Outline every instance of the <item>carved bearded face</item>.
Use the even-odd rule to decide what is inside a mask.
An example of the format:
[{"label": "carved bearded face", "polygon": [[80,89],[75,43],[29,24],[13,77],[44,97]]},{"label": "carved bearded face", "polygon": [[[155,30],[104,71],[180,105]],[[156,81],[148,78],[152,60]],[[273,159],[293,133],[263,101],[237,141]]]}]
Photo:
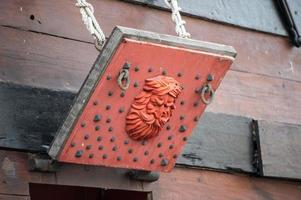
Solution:
[{"label": "carved bearded face", "polygon": [[176,80],[171,77],[163,76],[158,76],[153,78],[147,79],[145,80],[145,84],[141,93],[137,96],[136,96],[129,112],[126,118],[126,130],[129,135],[132,139],[138,140],[147,139],[157,136],[164,125],[171,119],[172,113],[175,108],[175,101],[182,89],[180,85]]}]

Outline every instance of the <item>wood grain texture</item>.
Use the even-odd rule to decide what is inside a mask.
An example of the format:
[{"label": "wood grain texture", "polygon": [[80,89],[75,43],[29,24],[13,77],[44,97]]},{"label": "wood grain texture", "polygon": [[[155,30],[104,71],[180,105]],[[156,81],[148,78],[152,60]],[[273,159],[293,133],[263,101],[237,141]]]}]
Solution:
[{"label": "wood grain texture", "polygon": [[300,179],[301,177],[301,127],[300,125],[286,124],[282,124],[275,122],[258,121],[259,133],[259,140],[261,151],[262,168],[261,170],[264,176],[276,177],[291,178]]},{"label": "wood grain texture", "polygon": [[[0,95],[0,111],[2,114],[0,117],[0,127],[4,127],[0,132],[0,147],[3,148],[34,152],[45,153],[53,140],[54,136],[66,117],[75,97],[74,93],[26,87],[10,84],[0,84],[0,93],[5,95]],[[204,167],[230,171],[242,171],[252,173],[251,158],[252,153],[250,131],[249,125],[252,119],[248,118],[223,114],[205,113],[194,131],[194,135],[189,139],[184,151],[177,161],[177,164],[196,167]],[[216,127],[212,124],[220,124]]]},{"label": "wood grain texture", "polygon": [[[187,28],[194,39],[220,43],[230,45],[235,47],[239,55],[232,69],[234,70],[241,71],[299,81],[301,80],[301,62],[301,52],[296,48],[291,47],[287,39],[271,35],[245,30],[238,28],[210,22],[198,19],[188,17],[184,17],[187,23]],[[92,38],[89,34],[82,22],[78,9],[74,5],[73,0],[64,1],[54,0],[37,2],[22,0],[4,0],[0,2],[0,25],[16,27],[24,29],[76,40],[92,42]],[[116,25],[120,25],[145,30],[174,35],[174,26],[170,19],[170,13],[142,6],[115,0],[90,0],[96,10],[95,14],[107,37]],[[30,19],[31,14],[35,16],[34,20]],[[72,51],[71,52],[76,55],[83,55]],[[27,44],[17,43],[22,46]],[[87,55],[93,53],[91,50]]]},{"label": "wood grain texture", "polygon": [[299,200],[301,197],[300,183],[295,183],[283,181],[243,176],[219,173],[199,170],[175,168],[171,174],[161,174],[159,181],[148,185],[144,185],[144,190],[153,190],[154,199],[175,199],[179,200],[186,199],[206,199],[217,200],[221,199],[225,200],[227,199],[252,200],[256,199],[265,200],[267,199],[272,200]]},{"label": "wood grain texture", "polygon": [[3,195],[29,195],[28,183],[37,183],[95,187],[111,189],[121,189],[141,191],[152,191],[154,199],[166,200],[175,199],[185,199],[189,200],[200,199],[209,199],[216,200],[220,199],[231,200],[235,199],[250,200],[258,200],[267,199],[280,200],[284,199],[291,200],[299,200],[301,197],[301,186],[300,182],[287,181],[281,180],[262,178],[257,178],[245,175],[228,174],[217,172],[202,170],[175,168],[170,174],[162,174],[158,182],[152,183],[146,183],[131,181],[125,177],[124,171],[110,168],[90,167],[86,167],[78,165],[64,165],[57,174],[52,173],[28,172],[26,168],[26,161],[27,157],[26,153],[7,151],[2,150],[0,154],[0,180],[0,189]]},{"label": "wood grain texture", "polygon": [[68,40],[36,33],[32,33],[25,31],[18,31],[13,29],[0,27],[0,41],[1,45],[0,50],[0,80],[39,87],[51,88],[58,90],[66,90],[77,91],[80,87],[86,75],[89,71],[98,54],[93,45],[81,42],[77,42],[72,40]]},{"label": "wood grain texture", "polygon": [[1,150],[0,153],[0,164],[1,168],[0,173],[0,188],[1,194],[18,195],[29,195],[29,187],[28,183],[31,182],[47,183],[51,184],[55,182],[55,178],[53,174],[45,173],[41,173],[29,172],[27,166],[27,154],[25,153],[13,152]]},{"label": "wood grain texture", "polygon": [[[10,82],[38,87],[43,87],[58,90],[78,91],[90,69],[98,54],[93,45],[45,35],[1,27],[0,30],[0,40],[1,44],[0,51],[1,56],[0,61],[0,80]],[[288,122],[286,123],[300,124],[301,114],[301,83],[299,82],[264,76],[262,75],[230,70],[226,75],[224,80],[217,92],[217,95],[213,103],[208,107],[208,111],[249,117],[271,121]],[[278,57],[267,60],[265,63],[274,69],[273,61]],[[282,55],[293,56],[290,53],[279,52],[275,55]],[[245,64],[254,63],[250,60],[246,60]],[[283,47],[278,46],[278,48],[272,48],[283,50]],[[239,55],[235,64],[239,64]],[[255,62],[263,57],[256,57]],[[261,47],[257,46],[258,51],[261,51]],[[294,91],[294,95],[291,95],[291,91]],[[262,45],[267,42],[262,41]]]},{"label": "wood grain texture", "polygon": [[251,164],[253,151],[251,133],[250,131],[251,119],[243,117],[226,115],[224,114],[217,114],[206,112],[199,122],[196,128],[194,129],[193,134],[189,139],[181,155],[176,162],[179,164],[197,167],[208,167],[222,170],[233,171],[241,171],[253,173],[255,172]]}]

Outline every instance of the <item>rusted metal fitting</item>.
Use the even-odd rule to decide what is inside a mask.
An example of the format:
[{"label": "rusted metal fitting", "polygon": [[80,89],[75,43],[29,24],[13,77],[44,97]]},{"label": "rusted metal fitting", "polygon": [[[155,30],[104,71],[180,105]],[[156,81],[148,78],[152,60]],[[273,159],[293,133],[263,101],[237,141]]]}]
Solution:
[{"label": "rusted metal fitting", "polygon": [[132,180],[142,181],[147,182],[153,182],[158,180],[160,176],[160,174],[156,172],[147,171],[139,170],[131,170],[127,172],[127,176]]}]

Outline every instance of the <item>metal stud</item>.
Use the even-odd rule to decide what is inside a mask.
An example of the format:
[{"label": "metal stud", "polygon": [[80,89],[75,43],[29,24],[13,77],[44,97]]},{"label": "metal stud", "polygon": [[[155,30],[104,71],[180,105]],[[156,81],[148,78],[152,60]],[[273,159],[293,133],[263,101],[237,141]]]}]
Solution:
[{"label": "metal stud", "polygon": [[139,67],[137,65],[134,69],[135,72],[138,72],[139,71]]},{"label": "metal stud", "polygon": [[187,141],[187,137],[183,137],[183,141]]},{"label": "metal stud", "polygon": [[174,145],[172,143],[169,147],[169,149],[173,149],[174,147]]},{"label": "metal stud", "polygon": [[149,155],[149,153],[150,152],[146,151],[144,153],[145,156]]},{"label": "metal stud", "polygon": [[94,154],[92,152],[90,155],[89,153],[89,158],[93,158]]},{"label": "metal stud", "polygon": [[109,80],[111,80],[113,78],[109,75],[107,75],[106,79]]},{"label": "metal stud", "polygon": [[141,143],[142,145],[146,145],[147,143],[146,139],[145,141],[144,139]]},{"label": "metal stud", "polygon": [[134,150],[130,148],[129,150],[128,148],[128,152],[130,155],[133,151]]},{"label": "metal stud", "polygon": [[179,132],[184,132],[188,129],[187,128],[185,125],[181,125],[179,129]]},{"label": "metal stud", "polygon": [[115,137],[113,137],[115,136],[111,137],[110,141],[113,142],[115,141]]},{"label": "metal stud", "polygon": [[199,105],[199,102],[194,102],[193,106],[196,107]]},{"label": "metal stud", "polygon": [[209,82],[214,80],[214,76],[212,74],[208,74],[207,79],[208,83]]},{"label": "metal stud", "polygon": [[121,161],[122,157],[121,159],[121,156],[117,156],[117,161]]},{"label": "metal stud", "polygon": [[164,156],[163,153],[159,153],[161,154],[157,155],[161,158]]},{"label": "metal stud", "polygon": [[171,129],[170,125],[167,125],[166,128],[166,130],[170,130]]},{"label": "metal stud", "polygon": [[110,110],[111,109],[111,105],[106,105],[106,110]]},{"label": "metal stud", "polygon": [[133,162],[137,162],[138,160],[137,156],[136,158],[135,156],[133,159]]},{"label": "metal stud", "polygon": [[130,141],[126,140],[124,141],[124,145],[126,145],[130,143],[128,142]]},{"label": "metal stud", "polygon": [[174,153],[173,158],[176,159],[177,157],[176,153],[175,155]]},{"label": "metal stud", "polygon": [[148,72],[151,73],[153,71],[152,68],[148,68]]},{"label": "metal stud", "polygon": [[123,64],[123,69],[130,69],[131,64],[129,62],[125,62],[124,66]]},{"label": "metal stud", "polygon": [[184,103],[186,102],[182,100],[180,103],[182,105],[186,104]]},{"label": "metal stud", "polygon": [[119,109],[119,113],[123,113],[125,109],[122,107]]},{"label": "metal stud", "polygon": [[182,77],[182,73],[178,73],[177,75],[178,77]]},{"label": "metal stud", "polygon": [[196,123],[199,119],[199,117],[197,115],[195,118],[194,116],[194,120]]},{"label": "metal stud", "polygon": [[150,164],[154,164],[155,162],[154,158],[153,160],[152,158],[150,161]]},{"label": "metal stud", "polygon": [[96,131],[100,130],[100,126],[98,125],[96,125],[95,128]]},{"label": "metal stud", "polygon": [[104,147],[101,145],[99,145],[98,149],[101,150],[103,150]]},{"label": "metal stud", "polygon": [[195,92],[196,94],[200,94],[202,90],[202,88],[198,87],[199,88],[195,88]]},{"label": "metal stud", "polygon": [[157,146],[159,149],[162,145],[162,143],[158,143]]},{"label": "metal stud", "polygon": [[85,127],[86,125],[85,121],[84,123],[83,121],[81,124],[81,127]]},{"label": "metal stud", "polygon": [[164,76],[167,74],[166,70],[163,70],[162,72],[162,76],[163,74]]},{"label": "metal stud", "polygon": [[167,166],[168,164],[168,160],[166,159],[162,159],[161,162],[161,166]]},{"label": "metal stud", "polygon": [[110,90],[108,93],[108,96],[112,96],[113,94],[112,90],[111,92]]},{"label": "metal stud", "polygon": [[87,150],[91,149],[92,145],[87,145],[86,148]]},{"label": "metal stud", "polygon": [[101,141],[102,139],[101,135],[100,137],[99,135],[97,138],[97,141]]},{"label": "metal stud", "polygon": [[172,139],[172,135],[169,135],[168,138],[168,140],[171,140]]},{"label": "metal stud", "polygon": [[113,130],[113,127],[109,127],[108,130],[110,132],[114,131]]},{"label": "metal stud", "polygon": [[108,157],[107,154],[105,154],[101,157],[104,159],[106,159]]},{"label": "metal stud", "polygon": [[138,82],[134,82],[134,87],[138,87],[139,86]]},{"label": "metal stud", "polygon": [[94,106],[98,105],[98,101],[96,99],[93,103],[93,105],[96,105]]},{"label": "metal stud", "polygon": [[110,123],[111,122],[111,118],[107,118],[106,123]]},{"label": "metal stud", "polygon": [[180,120],[184,120],[185,118],[184,114],[183,116],[182,114],[180,117]]},{"label": "metal stud", "polygon": [[75,147],[76,146],[75,142],[72,142],[71,145],[71,147]]},{"label": "metal stud", "polygon": [[200,79],[200,75],[197,74],[195,77],[195,80],[199,80]]},{"label": "metal stud", "polygon": [[89,139],[89,135],[87,133],[84,137],[85,140]]},{"label": "metal stud", "polygon": [[83,153],[83,150],[79,150],[75,153],[75,157],[81,157]]},{"label": "metal stud", "polygon": [[98,114],[97,113],[94,117],[94,122],[97,122],[101,120],[101,116]]},{"label": "metal stud", "polygon": [[112,151],[117,151],[118,147],[116,146],[115,145],[112,149]]},{"label": "metal stud", "polygon": [[125,91],[123,91],[120,93],[120,97],[124,97],[125,95]]}]

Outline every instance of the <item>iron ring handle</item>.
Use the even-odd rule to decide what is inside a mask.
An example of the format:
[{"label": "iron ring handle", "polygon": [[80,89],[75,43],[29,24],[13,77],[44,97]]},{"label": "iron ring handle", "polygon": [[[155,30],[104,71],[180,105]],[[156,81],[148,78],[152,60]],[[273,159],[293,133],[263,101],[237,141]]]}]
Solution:
[{"label": "iron ring handle", "polygon": [[119,73],[119,75],[117,81],[117,82],[119,86],[122,90],[127,90],[130,84],[129,73],[128,69],[122,69]]},{"label": "iron ring handle", "polygon": [[[211,103],[215,95],[215,92],[212,87],[210,83],[208,83],[202,88],[201,93],[201,99],[203,102],[204,103],[207,105]],[[205,94],[208,93],[209,91],[210,97],[207,99],[206,100]]]}]

